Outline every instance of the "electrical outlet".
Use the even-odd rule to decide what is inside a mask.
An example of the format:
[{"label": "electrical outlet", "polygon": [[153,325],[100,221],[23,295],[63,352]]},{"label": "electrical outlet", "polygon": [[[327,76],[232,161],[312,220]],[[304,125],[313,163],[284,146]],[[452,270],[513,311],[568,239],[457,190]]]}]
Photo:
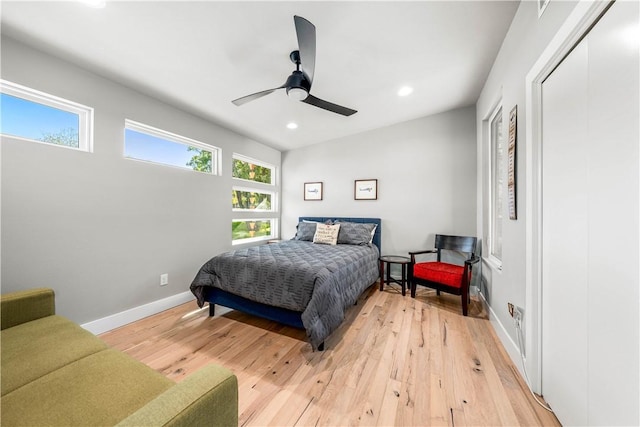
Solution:
[{"label": "electrical outlet", "polygon": [[513,315],[512,315],[517,322],[518,322],[522,321],[523,315],[523,309],[517,306],[515,306],[513,310]]},{"label": "electrical outlet", "polygon": [[160,286],[164,286],[168,284],[168,275],[166,272],[165,274],[161,274],[160,279]]},{"label": "electrical outlet", "polygon": [[522,323],[524,311],[523,309],[517,306],[515,306],[511,303],[508,303],[508,309],[510,314],[514,320],[514,325],[515,323],[516,328],[520,329],[522,327]]}]

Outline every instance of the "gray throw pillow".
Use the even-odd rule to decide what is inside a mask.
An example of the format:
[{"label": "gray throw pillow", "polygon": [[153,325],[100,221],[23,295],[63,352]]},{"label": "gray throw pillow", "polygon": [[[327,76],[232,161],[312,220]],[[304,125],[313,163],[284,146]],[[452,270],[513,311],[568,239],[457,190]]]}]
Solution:
[{"label": "gray throw pillow", "polygon": [[340,227],[337,244],[365,245],[369,244],[372,239],[372,233],[376,227],[376,224],[366,223],[340,222],[339,221]]},{"label": "gray throw pillow", "polygon": [[313,222],[299,222],[297,227],[297,231],[294,240],[313,241],[316,230],[317,223]]}]

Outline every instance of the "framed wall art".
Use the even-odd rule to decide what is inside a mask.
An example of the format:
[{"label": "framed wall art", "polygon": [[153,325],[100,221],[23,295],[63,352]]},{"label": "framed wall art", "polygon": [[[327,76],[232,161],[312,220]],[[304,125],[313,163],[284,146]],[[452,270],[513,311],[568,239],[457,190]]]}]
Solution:
[{"label": "framed wall art", "polygon": [[304,183],[304,200],[315,201],[319,201],[323,199],[323,182],[310,182],[308,183]]},{"label": "framed wall art", "polygon": [[355,200],[377,200],[377,179],[369,179],[365,180],[355,180],[354,197]]}]

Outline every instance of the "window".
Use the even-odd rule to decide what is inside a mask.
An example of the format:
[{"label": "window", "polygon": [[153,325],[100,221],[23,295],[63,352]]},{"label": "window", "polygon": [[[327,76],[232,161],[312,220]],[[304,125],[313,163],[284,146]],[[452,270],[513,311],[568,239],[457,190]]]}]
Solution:
[{"label": "window", "polygon": [[274,232],[276,219],[262,218],[248,220],[244,219],[236,219],[232,221],[232,232],[234,243],[244,243],[263,240],[266,238],[272,238],[275,234]]},{"label": "window", "polygon": [[217,175],[219,170],[218,164],[220,156],[220,149],[192,139],[129,120],[125,120],[125,157],[160,164],[183,168]]},{"label": "window", "polygon": [[249,243],[273,238],[278,235],[277,230],[278,223],[277,214],[277,193],[275,189],[275,166],[248,158],[234,153],[232,160],[232,176],[235,184],[232,188],[231,200],[232,210],[243,217],[232,220],[232,244]]},{"label": "window", "polygon": [[233,187],[232,194],[232,207],[234,211],[272,211],[274,196],[273,192],[258,191],[250,189],[238,187]]},{"label": "window", "polygon": [[489,132],[491,146],[490,163],[490,205],[489,209],[490,213],[490,224],[489,247],[490,259],[501,269],[502,251],[502,234],[504,181],[504,156],[502,108],[500,106],[491,118]]},{"label": "window", "polygon": [[234,178],[256,182],[274,185],[275,181],[274,177],[275,167],[262,163],[253,160],[240,155],[234,154],[233,159],[233,170],[232,175]]},{"label": "window", "polygon": [[4,80],[0,80],[0,119],[2,136],[48,144],[92,152],[93,114],[93,109],[89,107]]}]

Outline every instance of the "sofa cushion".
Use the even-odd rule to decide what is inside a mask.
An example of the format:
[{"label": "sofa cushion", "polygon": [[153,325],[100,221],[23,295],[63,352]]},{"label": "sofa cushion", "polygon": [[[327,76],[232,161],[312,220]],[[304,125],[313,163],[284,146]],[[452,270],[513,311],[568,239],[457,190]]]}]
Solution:
[{"label": "sofa cushion", "polygon": [[174,385],[173,382],[145,365],[116,350],[108,349],[88,356],[41,377],[9,393],[2,397],[2,423],[7,425],[58,426],[77,426],[114,425],[124,419]]},{"label": "sofa cushion", "polygon": [[1,346],[0,354],[2,374],[1,389],[2,396],[34,380],[69,364],[79,359],[108,348],[106,344],[89,332],[78,325],[63,317],[55,315],[42,318],[3,330],[0,334]]}]

